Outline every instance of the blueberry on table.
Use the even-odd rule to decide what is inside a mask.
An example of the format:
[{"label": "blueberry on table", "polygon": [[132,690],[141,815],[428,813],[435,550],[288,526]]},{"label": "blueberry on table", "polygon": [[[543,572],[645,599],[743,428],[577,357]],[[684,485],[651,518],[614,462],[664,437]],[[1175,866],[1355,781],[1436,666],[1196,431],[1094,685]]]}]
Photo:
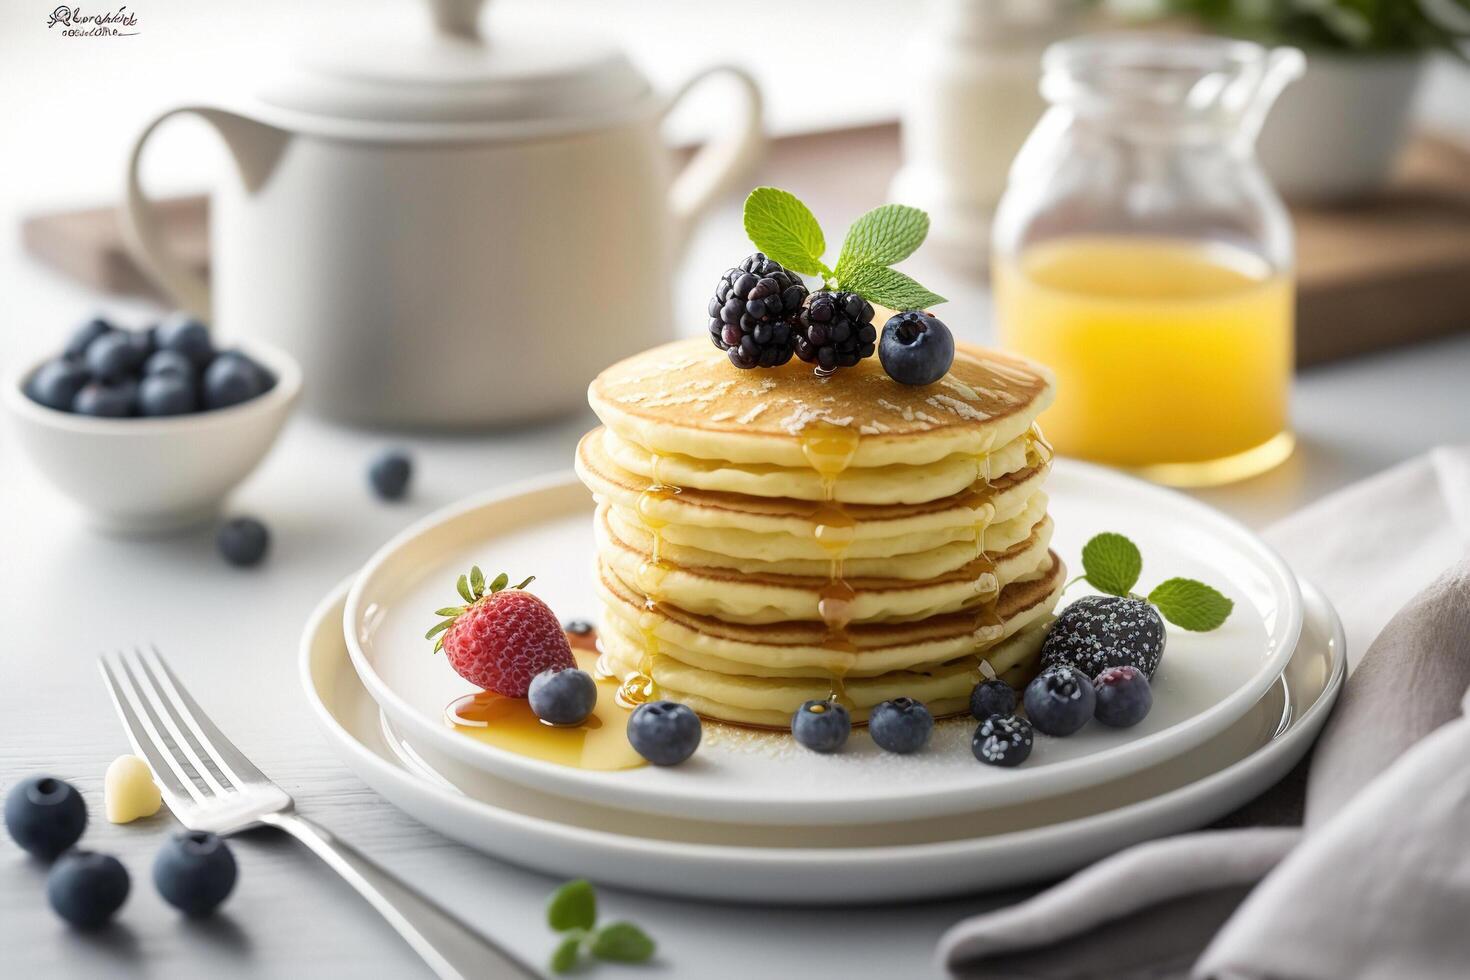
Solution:
[{"label": "blueberry on table", "polygon": [[229,520],[220,527],[216,537],[217,548],[226,561],[238,567],[248,567],[258,564],[263,558],[269,546],[269,533],[264,524],[253,518],[241,517]]},{"label": "blueberry on table", "polygon": [[158,417],[193,413],[197,408],[197,398],[192,380],[170,374],[146,376],[138,387],[138,405],[140,414],[146,417]]},{"label": "blueberry on table", "polygon": [[153,865],[153,881],[161,896],[172,905],[189,916],[198,917],[212,913],[232,891],[237,878],[237,864],[228,845],[215,834],[199,831],[187,831],[171,836],[158,852]]},{"label": "blueberry on table", "polygon": [[6,797],[4,813],[6,827],[10,835],[20,847],[40,859],[51,860],[79,841],[87,823],[87,810],[81,795],[71,784],[52,776],[38,775],[15,784]]},{"label": "blueberry on table", "polygon": [[138,387],[136,383],[129,379],[114,383],[92,382],[84,386],[78,393],[72,404],[72,411],[78,414],[96,417],[122,418],[136,414]]},{"label": "blueberry on table", "polygon": [[702,736],[702,725],[696,713],[686,705],[664,700],[645,703],[634,710],[627,723],[627,736],[632,747],[649,762],[661,766],[676,765],[688,759],[698,747]]},{"label": "blueberry on table", "polygon": [[992,715],[1008,715],[1015,711],[1017,704],[1017,693],[1009,684],[998,679],[989,679],[981,682],[973,689],[970,700],[970,711],[973,717],[982,721]]},{"label": "blueberry on table", "polygon": [[890,378],[902,384],[913,386],[929,385],[941,379],[948,371],[954,360],[955,350],[953,334],[941,320],[921,310],[898,313],[889,319],[884,326],[878,351],[881,364]]},{"label": "blueberry on table", "polygon": [[1149,681],[1142,671],[1130,665],[1106,668],[1093,680],[1096,699],[1095,716],[1098,721],[1111,727],[1124,728],[1138,724],[1146,717],[1152,707],[1152,696]]},{"label": "blueberry on table", "polygon": [[119,381],[135,371],[144,357],[144,352],[135,344],[131,334],[122,330],[114,330],[100,337],[88,346],[83,360],[86,368],[98,379],[110,382]]},{"label": "blueberry on table", "polygon": [[852,727],[850,715],[846,707],[834,700],[809,700],[802,704],[793,715],[791,726],[793,736],[799,744],[813,751],[826,754],[838,751],[847,742]]},{"label": "blueberry on table", "polygon": [[176,350],[157,350],[147,358],[142,367],[142,374],[146,377],[169,375],[186,379],[192,383],[196,378],[198,371],[193,362],[185,355]]},{"label": "blueberry on table", "polygon": [[32,376],[25,389],[27,396],[39,404],[60,411],[70,411],[77,395],[90,379],[88,371],[80,365],[63,357],[43,364]]},{"label": "blueberry on table", "polygon": [[389,450],[378,456],[369,466],[368,475],[370,485],[378,497],[385,500],[399,500],[405,495],[412,473],[412,462],[406,453],[396,450]]},{"label": "blueberry on table", "polygon": [[980,723],[972,738],[972,751],[977,760],[985,764],[1000,767],[1016,767],[1029,758],[1034,742],[1033,727],[1026,719],[1013,715],[992,715]]},{"label": "blueberry on table", "polygon": [[84,850],[75,850],[63,856],[52,868],[47,878],[47,897],[56,913],[76,927],[86,929],[98,928],[110,920],[126,900],[130,889],[130,879],[125,867],[113,856]]},{"label": "blueberry on table", "polygon": [[175,351],[189,358],[196,368],[202,368],[209,363],[214,356],[214,350],[207,327],[203,323],[184,314],[175,314],[161,322],[155,329],[155,338],[159,349]]},{"label": "blueberry on table", "polygon": [[111,323],[102,317],[97,317],[88,321],[76,329],[66,344],[62,356],[69,360],[80,361],[85,355],[87,348],[98,338],[115,330]]},{"label": "blueberry on table", "polygon": [[923,703],[907,697],[899,697],[879,704],[872,709],[868,721],[869,732],[877,745],[886,751],[897,754],[910,754],[921,750],[928,744],[934,728],[934,717]]},{"label": "blueberry on table", "polygon": [[1068,736],[1081,729],[1094,713],[1096,697],[1090,679],[1071,666],[1060,664],[1044,669],[1025,689],[1023,700],[1028,718],[1036,730],[1051,736]]},{"label": "blueberry on table", "polygon": [[259,367],[242,355],[226,353],[216,357],[203,372],[203,401],[206,408],[211,410],[229,407],[249,400],[264,392],[268,386],[265,377]]},{"label": "blueberry on table", "polygon": [[578,668],[544,670],[532,678],[528,691],[528,701],[533,712],[541,721],[558,726],[572,726],[580,724],[590,715],[597,702],[597,684],[590,674]]},{"label": "blueberry on table", "polygon": [[1089,677],[1094,677],[1108,667],[1128,665],[1136,667],[1151,679],[1163,655],[1166,643],[1166,633],[1163,619],[1151,604],[1139,598],[1103,595],[1083,597],[1067,606],[1052,625],[1044,641],[1041,654],[1043,667],[1066,664],[1076,667]]}]

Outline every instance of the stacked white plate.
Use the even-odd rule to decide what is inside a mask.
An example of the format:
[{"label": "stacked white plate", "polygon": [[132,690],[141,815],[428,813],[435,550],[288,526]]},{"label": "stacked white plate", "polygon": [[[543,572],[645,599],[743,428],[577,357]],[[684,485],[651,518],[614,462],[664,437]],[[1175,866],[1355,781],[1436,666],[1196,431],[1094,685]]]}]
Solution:
[{"label": "stacked white plate", "polygon": [[[591,772],[529,758],[466,737],[444,723],[444,707],[471,689],[422,638],[462,572],[477,563],[490,574],[537,575],[536,591],[563,619],[584,618],[593,610],[591,499],[570,475],[468,502],[424,520],[385,546],[354,579],[323,600],[302,637],[302,680],[323,730],[348,764],[382,795],[433,828],[482,851],[556,875],[585,876],[628,887],[704,898],[769,902],[891,901],[1000,887],[1058,876],[1137,841],[1198,827],[1246,803],[1288,772],[1314,740],[1342,684],[1346,661],[1338,616],[1315,589],[1299,583],[1277,555],[1243,527],[1188,498],[1099,468],[1058,460],[1050,487],[1058,553],[1075,568],[1083,542],[1100,531],[1120,531],[1138,543],[1145,559],[1141,590],[1174,575],[1209,581],[1236,601],[1225,627],[1202,635],[1173,629],[1154,683],[1155,709],[1136,729],[1112,730],[1093,724],[1067,740],[1038,736],[1031,759],[1015,770],[977,764],[969,748],[974,721],[941,721],[926,752],[908,757],[884,754],[859,730],[841,755],[823,756],[804,751],[786,736],[709,724],[697,756],[680,767]],[[825,882],[822,889],[796,887],[814,874]]]}]

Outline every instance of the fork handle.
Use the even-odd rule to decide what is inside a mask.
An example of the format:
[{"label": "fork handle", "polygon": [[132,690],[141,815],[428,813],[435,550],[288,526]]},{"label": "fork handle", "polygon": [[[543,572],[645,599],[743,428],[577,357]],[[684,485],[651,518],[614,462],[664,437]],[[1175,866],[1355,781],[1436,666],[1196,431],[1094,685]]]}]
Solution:
[{"label": "fork handle", "polygon": [[472,977],[495,976],[535,978],[540,975],[512,954],[318,825],[290,812],[264,816],[260,822],[279,828],[303,843],[358,891],[409,944],[442,980],[465,980]]}]

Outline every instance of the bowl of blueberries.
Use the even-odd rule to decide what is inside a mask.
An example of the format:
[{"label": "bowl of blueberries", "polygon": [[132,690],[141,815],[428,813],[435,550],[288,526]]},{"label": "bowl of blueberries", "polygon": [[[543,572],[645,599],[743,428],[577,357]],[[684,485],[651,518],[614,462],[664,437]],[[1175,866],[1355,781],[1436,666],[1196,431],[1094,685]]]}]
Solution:
[{"label": "bowl of blueberries", "polygon": [[244,349],[217,349],[206,325],[191,317],[177,313],[146,329],[129,330],[97,317],[80,326],[60,354],[22,371],[7,382],[2,396],[17,437],[46,478],[81,507],[96,526],[113,532],[146,533],[180,529],[213,520],[227,494],[254,469],[271,447],[299,397],[302,373],[287,353],[255,343]]}]

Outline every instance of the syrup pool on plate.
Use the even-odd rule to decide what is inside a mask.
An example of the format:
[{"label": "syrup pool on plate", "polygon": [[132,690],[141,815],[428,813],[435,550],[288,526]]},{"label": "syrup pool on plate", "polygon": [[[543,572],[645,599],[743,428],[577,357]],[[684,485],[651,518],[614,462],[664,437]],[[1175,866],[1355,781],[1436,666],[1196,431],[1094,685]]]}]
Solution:
[{"label": "syrup pool on plate", "polygon": [[634,768],[646,764],[627,740],[626,727],[631,710],[620,705],[616,696],[620,682],[615,678],[602,678],[596,672],[597,651],[595,630],[583,634],[567,633],[578,667],[597,678],[598,698],[593,712],[580,726],[550,726],[536,717],[525,698],[511,698],[486,691],[463,696],[450,703],[445,710],[445,721],[464,735],[511,752],[580,769],[615,770]]}]

